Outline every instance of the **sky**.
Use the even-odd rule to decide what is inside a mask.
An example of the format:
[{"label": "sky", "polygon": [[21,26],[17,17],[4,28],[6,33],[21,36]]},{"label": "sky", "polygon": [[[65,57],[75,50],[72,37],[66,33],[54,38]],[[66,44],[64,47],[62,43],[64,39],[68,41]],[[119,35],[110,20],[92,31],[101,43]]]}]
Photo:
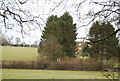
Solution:
[{"label": "sky", "polygon": [[[31,22],[26,24],[24,24],[24,29],[30,36],[24,34],[24,36],[23,38],[20,32],[20,26],[14,20],[10,19],[7,21],[12,28],[13,26],[13,29],[11,30],[7,29],[6,33],[5,30],[3,26],[4,25],[0,23],[0,27],[2,27],[1,29],[3,33],[6,37],[13,37],[14,39],[14,40],[11,41],[15,44],[15,38],[17,37],[21,38],[21,42],[25,41],[28,44],[32,44],[36,41],[40,41],[40,40],[42,33],[43,30],[45,26],[45,23],[47,19],[50,15],[55,15],[59,16],[63,15],[66,11],[69,12],[72,17],[73,17],[74,23],[76,23],[77,29],[77,38],[84,38],[86,37],[88,33],[92,23],[86,26],[82,26],[90,22],[91,19],[89,18],[83,21],[83,20],[86,16],[86,12],[87,13],[91,10],[95,11],[96,12],[101,9],[101,6],[100,6],[90,3],[90,1],[85,2],[78,7],[81,2],[85,0],[28,0],[25,4],[21,5],[17,2],[15,2],[18,0],[3,0],[6,1],[6,5],[10,6],[13,11],[14,11],[20,8],[27,13],[28,13],[28,16],[26,17],[23,13],[19,13],[19,11],[15,11],[18,13],[25,19],[27,18],[27,17],[32,18],[32,16],[38,16],[39,14],[39,18],[36,18],[36,20],[40,25],[38,26],[35,24]],[[32,28],[35,30],[30,31],[28,25]],[[77,39],[77,41],[82,41],[81,39]],[[19,0],[22,1],[27,1],[25,0]],[[13,4],[8,4],[11,3]],[[16,4],[17,3],[17,6]]]}]

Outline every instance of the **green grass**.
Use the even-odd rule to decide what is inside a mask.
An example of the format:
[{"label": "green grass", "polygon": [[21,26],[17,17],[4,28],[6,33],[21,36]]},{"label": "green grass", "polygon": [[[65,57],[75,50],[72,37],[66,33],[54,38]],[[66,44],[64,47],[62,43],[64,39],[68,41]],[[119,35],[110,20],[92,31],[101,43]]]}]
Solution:
[{"label": "green grass", "polygon": [[115,62],[113,68],[119,68],[120,67],[120,63],[117,62],[116,64]]},{"label": "green grass", "polygon": [[[105,79],[107,78],[103,76],[101,72],[93,71],[61,71],[53,70],[55,71],[51,70],[31,70],[25,69],[27,70],[23,69],[3,69],[2,76],[3,79]],[[37,50],[37,48],[27,47],[16,47],[4,46],[0,46],[0,58],[2,58],[2,60],[11,60],[20,61],[18,60],[22,61],[27,60],[27,61],[36,60],[38,55]],[[0,73],[1,75],[1,71]],[[117,76],[117,73],[116,74]]]},{"label": "green grass", "polygon": [[91,57],[88,56],[84,56],[86,57],[81,56],[77,57],[81,59],[87,59]]},{"label": "green grass", "polygon": [[[55,71],[51,70],[32,70],[18,69],[3,69],[2,78],[5,79],[105,79],[107,78],[103,76],[101,72],[95,71],[61,71],[53,70]],[[117,73],[116,74],[117,76]]]},{"label": "green grass", "polygon": [[31,47],[16,47],[4,46],[0,46],[0,49],[2,49],[2,60],[11,60],[20,61],[18,60],[22,61],[20,60],[25,61],[23,60],[27,61],[31,60],[29,61],[33,60],[37,60],[36,59],[38,55],[37,50],[37,48]]}]

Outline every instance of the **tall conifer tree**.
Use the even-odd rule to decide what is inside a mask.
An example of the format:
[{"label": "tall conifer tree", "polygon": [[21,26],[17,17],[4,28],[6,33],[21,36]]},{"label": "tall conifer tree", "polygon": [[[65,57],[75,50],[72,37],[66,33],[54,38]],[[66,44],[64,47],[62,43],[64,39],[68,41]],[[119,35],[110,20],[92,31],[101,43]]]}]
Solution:
[{"label": "tall conifer tree", "polygon": [[[89,32],[90,42],[91,45],[85,47],[84,50],[84,51],[88,52],[91,56],[91,57],[95,57],[98,56],[103,58],[107,60],[108,60],[112,57],[117,56],[118,52],[118,39],[116,38],[116,34],[115,34],[112,36],[108,38],[105,37],[107,37],[111,35],[115,30],[115,28],[108,22],[104,23],[106,22],[101,23],[97,21],[98,22],[93,23],[92,27],[91,27]],[[107,39],[100,41],[98,41],[102,39],[105,38]],[[96,43],[94,43],[92,42],[97,41]]]},{"label": "tall conifer tree", "polygon": [[[62,16],[58,17],[55,15],[55,16],[53,15],[48,18],[45,29],[44,28],[43,34],[41,40],[40,46],[38,50],[38,51],[40,54],[42,50],[43,51],[44,48],[45,50],[45,46],[42,45],[47,42],[44,41],[47,41],[48,43],[49,39],[48,40],[49,36],[51,36],[55,38],[57,40],[55,40],[58,44],[60,48],[59,51],[61,53],[55,52],[62,55],[59,55],[58,54],[58,59],[60,56],[65,57],[65,56],[70,57],[75,57],[75,47],[76,43],[75,42],[77,33],[76,35],[76,24],[73,24],[73,20],[72,16],[70,16],[68,12],[64,13]],[[47,56],[49,57],[50,53],[49,55],[50,52],[49,51]],[[48,49],[51,50],[53,49]],[[52,42],[51,44],[53,44]]]}]

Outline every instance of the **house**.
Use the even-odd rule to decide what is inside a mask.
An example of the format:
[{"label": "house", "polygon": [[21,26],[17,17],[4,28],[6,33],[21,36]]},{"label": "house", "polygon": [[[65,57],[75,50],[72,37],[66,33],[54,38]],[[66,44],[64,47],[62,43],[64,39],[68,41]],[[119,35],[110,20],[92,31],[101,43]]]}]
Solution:
[{"label": "house", "polygon": [[83,48],[84,50],[85,44],[88,42],[86,41],[76,41],[76,47],[75,51],[76,49],[76,54],[79,55],[81,55],[83,52]]}]

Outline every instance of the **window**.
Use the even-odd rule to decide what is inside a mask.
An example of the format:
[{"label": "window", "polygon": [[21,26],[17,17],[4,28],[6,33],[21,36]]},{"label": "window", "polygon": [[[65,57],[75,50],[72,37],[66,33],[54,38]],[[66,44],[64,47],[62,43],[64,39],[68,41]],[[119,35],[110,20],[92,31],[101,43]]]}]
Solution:
[{"label": "window", "polygon": [[81,50],[81,47],[79,47],[79,50]]},{"label": "window", "polygon": [[79,46],[81,46],[81,43],[79,43]]}]

